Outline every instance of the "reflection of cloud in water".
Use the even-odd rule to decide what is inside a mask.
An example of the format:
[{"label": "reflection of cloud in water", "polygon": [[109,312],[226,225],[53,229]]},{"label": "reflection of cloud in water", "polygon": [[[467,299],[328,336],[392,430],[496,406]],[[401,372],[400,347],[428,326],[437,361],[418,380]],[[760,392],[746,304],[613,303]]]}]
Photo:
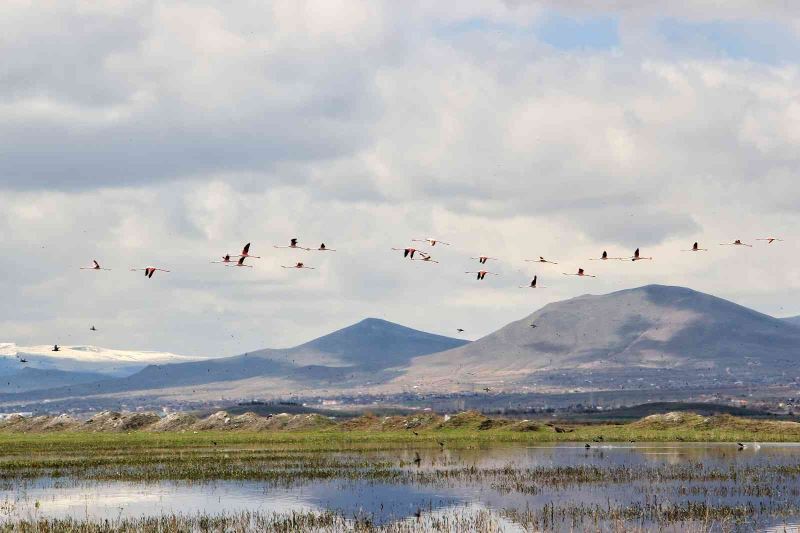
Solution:
[{"label": "reflection of cloud in water", "polygon": [[[22,517],[46,516],[51,517],[78,517],[103,518],[135,517],[175,513],[185,514],[234,512],[247,510],[266,512],[282,512],[310,510],[315,507],[304,502],[301,495],[282,489],[274,490],[258,483],[217,482],[210,484],[198,484],[192,485],[168,482],[145,484],[126,482],[98,483],[86,482],[74,487],[53,484],[47,481],[39,481],[10,495],[7,491],[0,492],[0,499],[6,497],[16,505],[16,515]],[[34,508],[37,501],[40,505],[39,509]]]}]

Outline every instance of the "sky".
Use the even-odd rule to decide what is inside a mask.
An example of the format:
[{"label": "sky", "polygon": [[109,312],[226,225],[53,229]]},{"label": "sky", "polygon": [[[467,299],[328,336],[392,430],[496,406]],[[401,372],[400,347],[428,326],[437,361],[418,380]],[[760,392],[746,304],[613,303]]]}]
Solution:
[{"label": "sky", "polygon": [[[689,286],[778,317],[800,314],[800,266],[797,168],[800,160],[800,3],[780,0],[687,0],[671,7],[648,0],[603,2],[603,11],[587,0],[422,2],[389,0],[161,1],[11,0],[0,5],[0,253],[4,257],[0,288],[0,341],[21,344],[79,344],[213,356],[232,355],[266,347],[290,347],[371,316],[427,331],[476,339],[553,301],[656,283]],[[390,249],[429,235],[453,244],[431,249],[438,264],[407,261]],[[252,241],[252,270],[208,263]],[[499,258],[488,269],[502,275],[479,282],[465,273],[479,266],[468,258],[482,254]],[[654,261],[602,263],[586,261],[604,251],[628,257],[637,246]],[[335,254],[274,249],[294,237],[310,247],[325,241]],[[169,268],[148,280],[130,267]],[[546,290],[519,290],[535,273]],[[737,238],[756,245],[751,249],[718,246]],[[582,266],[599,278],[563,277]],[[683,253],[695,240],[711,250],[701,254]],[[559,262],[557,266],[524,262],[541,255]],[[112,272],[84,271],[94,258]],[[317,268],[299,271],[280,268],[298,261]],[[753,240],[770,235],[786,239],[771,245]]]}]

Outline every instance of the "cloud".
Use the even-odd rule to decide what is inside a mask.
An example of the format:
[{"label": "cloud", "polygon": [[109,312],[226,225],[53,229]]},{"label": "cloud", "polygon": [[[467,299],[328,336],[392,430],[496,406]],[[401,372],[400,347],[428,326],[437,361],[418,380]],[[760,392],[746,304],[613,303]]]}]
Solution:
[{"label": "cloud", "polygon": [[[552,300],[655,282],[687,285],[788,315],[784,296],[800,289],[800,276],[773,265],[797,262],[789,247],[772,247],[747,256],[717,247],[718,242],[800,230],[791,199],[796,196],[798,69],[792,64],[754,53],[728,54],[707,32],[748,26],[742,46],[780,26],[780,38],[795,46],[797,8],[742,1],[711,10],[705,2],[689,2],[664,10],[649,2],[619,2],[598,13],[588,2],[462,2],[458,4],[328,1],[258,3],[114,2],[96,6],[77,1],[45,4],[9,3],[0,8],[4,66],[0,73],[0,248],[11,274],[0,280],[6,304],[0,311],[0,339],[26,344],[95,342],[117,347],[215,355],[296,343],[372,315],[447,334],[462,326],[474,335],[484,334]],[[454,243],[433,251],[439,265],[405,261],[390,249],[429,234]],[[259,256],[252,271],[208,264],[249,241]],[[647,265],[585,263],[606,248],[613,255],[629,255],[637,246],[658,259]],[[503,276],[481,283],[462,273],[475,267],[468,258],[482,252],[504,259],[491,267]],[[338,248],[335,255],[273,249],[293,237]],[[704,38],[674,40],[658,24],[666,17]],[[148,280],[128,268],[162,264],[174,271]],[[696,239],[715,249],[703,259],[679,253]],[[517,291],[534,273],[547,282],[548,291]],[[115,270],[105,274],[77,270],[94,257]],[[582,265],[601,276],[593,281],[562,277]],[[319,268],[306,273],[279,268],[299,259]],[[523,261],[541,254],[559,260],[558,268]],[[102,323],[102,336],[87,336],[88,323]],[[602,32],[600,41],[575,34],[586,30]],[[740,279],[764,279],[755,288]]]}]

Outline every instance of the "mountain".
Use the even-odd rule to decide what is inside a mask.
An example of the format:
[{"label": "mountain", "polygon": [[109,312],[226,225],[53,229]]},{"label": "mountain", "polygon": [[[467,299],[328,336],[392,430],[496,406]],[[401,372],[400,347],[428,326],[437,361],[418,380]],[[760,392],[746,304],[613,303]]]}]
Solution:
[{"label": "mountain", "polygon": [[48,369],[44,370],[34,368],[24,367],[14,372],[0,377],[0,393],[15,393],[83,384],[110,378],[105,374],[85,372],[72,372]]},{"label": "mountain", "polygon": [[800,315],[798,316],[786,317],[780,319],[785,322],[796,326],[800,326]]},{"label": "mountain", "polygon": [[56,352],[52,351],[53,346],[19,346],[13,343],[0,343],[0,377],[19,370],[19,359],[27,359],[27,368],[58,370],[68,372],[79,372],[100,373],[112,376],[124,376],[129,375],[151,364],[173,363],[203,359],[201,356],[186,356],[163,352],[121,350],[103,348],[92,346],[59,346],[60,350]]},{"label": "mountain", "polygon": [[84,385],[72,386],[20,395],[0,396],[0,401],[17,400],[34,400],[116,393],[174,394],[166,389],[184,388],[182,395],[203,394],[210,390],[215,394],[236,394],[240,397],[262,396],[267,393],[314,388],[322,386],[341,389],[386,382],[398,376],[414,357],[446,350],[465,345],[468,341],[426,333],[380,319],[368,318],[358,323],[293,348],[283,349],[266,349],[237,356],[174,364],[150,365],[138,372],[125,378],[103,380]]},{"label": "mountain", "polygon": [[797,364],[800,359],[800,328],[725,300],[681,287],[651,285],[600,296],[587,295],[547,305],[538,311],[468,345],[437,354],[415,358],[405,373],[394,381],[395,385],[448,390],[491,384],[498,388],[560,391],[601,389],[672,388],[691,386],[719,386],[727,384],[765,384],[791,381],[798,375]]}]

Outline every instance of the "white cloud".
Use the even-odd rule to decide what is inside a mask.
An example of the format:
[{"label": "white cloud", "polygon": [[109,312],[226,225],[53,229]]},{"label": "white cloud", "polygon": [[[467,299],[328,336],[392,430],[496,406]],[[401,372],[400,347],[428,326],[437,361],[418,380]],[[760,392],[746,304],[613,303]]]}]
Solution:
[{"label": "white cloud", "polygon": [[[606,14],[620,18],[620,44],[609,50],[560,50],[537,40],[536,24],[558,8],[563,16],[588,16],[585,3],[463,2],[454,8],[428,3],[327,2],[225,3],[205,2],[6,4],[0,10],[4,65],[0,93],[0,248],[10,272],[0,282],[7,303],[0,312],[2,338],[23,344],[82,343],[183,353],[232,354],[267,346],[290,345],[372,315],[447,334],[462,326],[472,335],[484,334],[552,300],[658,282],[692,286],[779,314],[800,313],[790,300],[800,291],[800,277],[791,266],[797,259],[788,243],[747,251],[720,249],[717,242],[800,230],[791,199],[797,194],[797,68],[712,56],[684,48],[674,53],[653,28],[654,3],[624,3]],[[741,1],[721,13],[697,2],[665,13],[685,21],[756,19],[755,3]],[[407,262],[389,248],[429,234],[455,243],[433,251],[440,265]],[[255,269],[233,269],[207,262],[252,240]],[[475,267],[467,258],[481,252],[504,259],[493,267],[504,276],[481,283],[462,273]],[[638,246],[657,259],[650,264],[589,264],[603,250],[625,256]],[[323,241],[339,250],[334,255],[272,249],[295,235],[313,246]],[[174,271],[149,280],[126,269],[154,263]],[[769,5],[764,16],[789,27],[797,13]],[[77,270],[94,257],[115,270],[105,274]],[[713,249],[703,257],[679,253],[696,239]],[[563,277],[581,265],[598,272],[596,281]],[[517,290],[533,273],[541,276],[547,291]],[[551,255],[562,264],[541,269],[523,259]],[[302,259],[319,270],[296,272],[279,267]],[[103,322],[101,343],[87,337],[87,324]]]}]

